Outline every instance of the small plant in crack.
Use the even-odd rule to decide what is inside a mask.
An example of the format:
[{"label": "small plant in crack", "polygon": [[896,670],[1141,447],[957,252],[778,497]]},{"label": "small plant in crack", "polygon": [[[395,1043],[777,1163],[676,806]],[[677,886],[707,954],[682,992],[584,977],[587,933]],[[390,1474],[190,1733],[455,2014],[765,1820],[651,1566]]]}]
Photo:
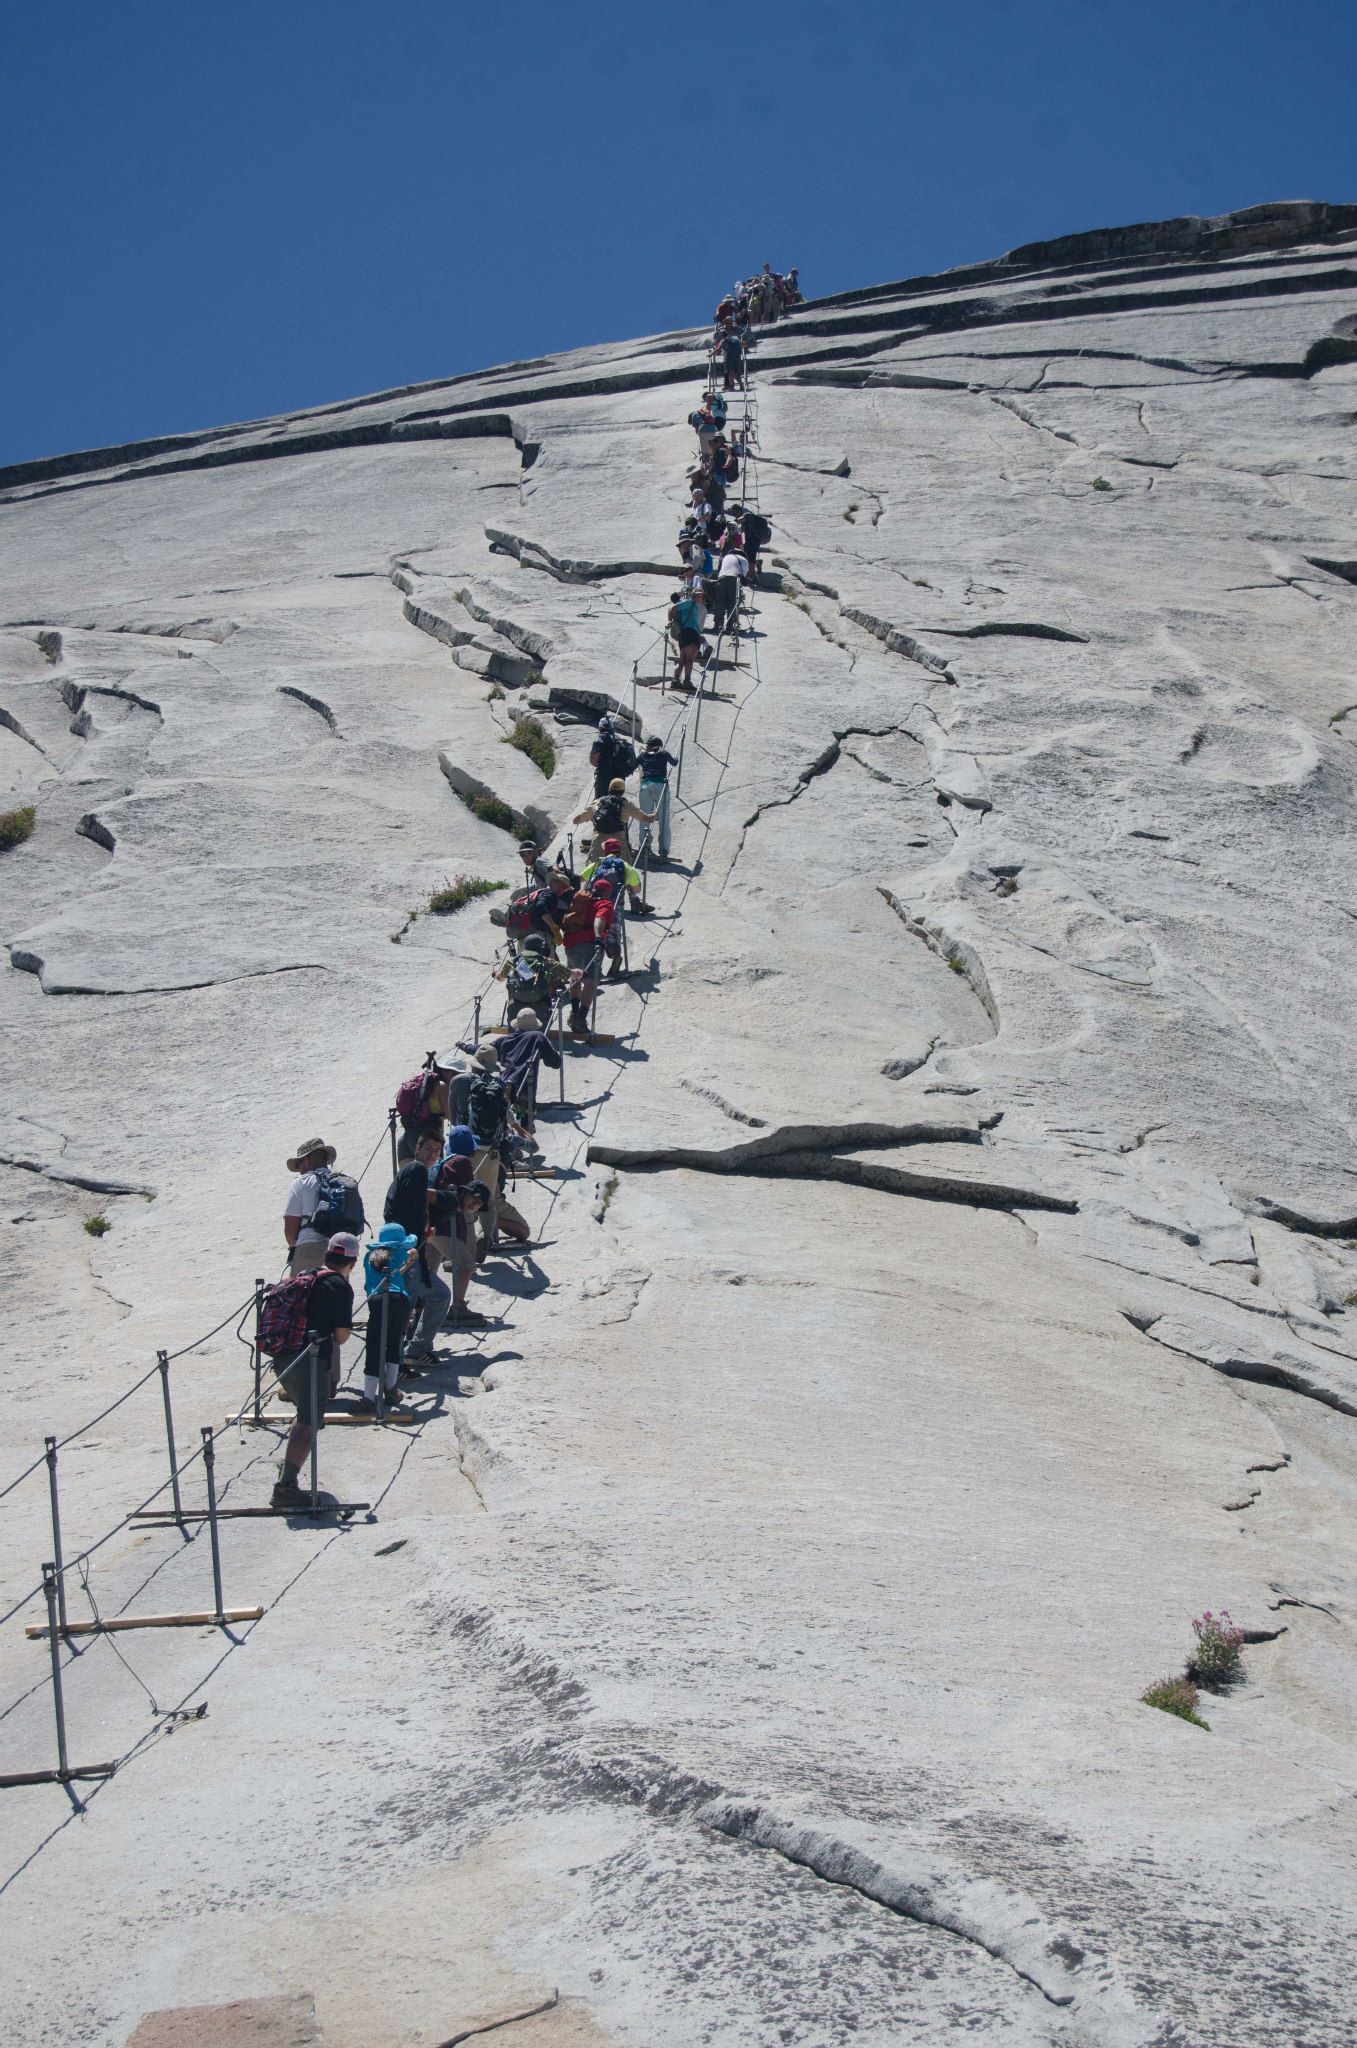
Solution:
[{"label": "small plant in crack", "polygon": [[1188,1677],[1198,1684],[1222,1690],[1242,1675],[1241,1653],[1244,1635],[1224,1609],[1215,1615],[1209,1610],[1191,1622],[1195,1637],[1195,1646],[1188,1664]]},{"label": "small plant in crack", "polygon": [[482,821],[511,834],[520,841],[534,836],[532,828],[526,817],[491,793],[475,795],[458,791],[461,801]]},{"label": "small plant in crack", "polygon": [[523,714],[517,718],[505,742],[533,760],[545,777],[550,778],[554,772],[557,757],[553,738],[539,719],[529,714]]},{"label": "small plant in crack", "polygon": [[487,693],[485,702],[505,701],[506,692],[500,683],[494,682]]},{"label": "small plant in crack", "polygon": [[958,957],[954,956],[948,959],[948,965],[953,973],[963,976],[967,973],[964,962]]},{"label": "small plant in crack", "polygon": [[26,805],[0,813],[0,850],[8,850],[26,841],[32,834],[36,820],[36,806]]},{"label": "small plant in crack", "polygon": [[1095,490],[1105,492],[1113,490],[1114,486],[1110,481],[1100,476],[1092,480],[1091,488]]},{"label": "small plant in crack", "polygon": [[85,1219],[83,1226],[85,1232],[93,1237],[101,1237],[109,1232],[112,1227],[110,1220],[102,1214],[97,1214]]},{"label": "small plant in crack", "polygon": [[1209,1724],[1199,1713],[1200,1696],[1196,1685],[1187,1677],[1169,1677],[1153,1683],[1141,1696],[1142,1703],[1185,1720],[1198,1727],[1209,1731]]},{"label": "small plant in crack", "polygon": [[613,1172],[601,1186],[596,1214],[599,1221],[603,1221],[619,1187],[619,1176]]},{"label": "small plant in crack", "polygon": [[522,678],[522,687],[528,689],[545,687],[546,679],[544,673],[540,668],[529,668]]},{"label": "small plant in crack", "polygon": [[474,877],[461,877],[454,881],[449,881],[432,893],[427,907],[432,914],[443,916],[455,913],[474,900],[497,892],[510,886],[506,881]]}]

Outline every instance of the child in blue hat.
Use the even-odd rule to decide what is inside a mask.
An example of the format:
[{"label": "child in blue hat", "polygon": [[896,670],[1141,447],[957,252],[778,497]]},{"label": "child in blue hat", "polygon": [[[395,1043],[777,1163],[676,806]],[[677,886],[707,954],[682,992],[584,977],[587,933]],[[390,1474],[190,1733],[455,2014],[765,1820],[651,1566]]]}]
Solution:
[{"label": "child in blue hat", "polygon": [[386,1406],[399,1407],[403,1401],[398,1386],[402,1341],[411,1304],[410,1276],[418,1255],[418,1239],[397,1223],[386,1223],[364,1255],[364,1281],[368,1304],[364,1388],[364,1401],[373,1408],[377,1405],[380,1381],[385,1380],[384,1397]]}]

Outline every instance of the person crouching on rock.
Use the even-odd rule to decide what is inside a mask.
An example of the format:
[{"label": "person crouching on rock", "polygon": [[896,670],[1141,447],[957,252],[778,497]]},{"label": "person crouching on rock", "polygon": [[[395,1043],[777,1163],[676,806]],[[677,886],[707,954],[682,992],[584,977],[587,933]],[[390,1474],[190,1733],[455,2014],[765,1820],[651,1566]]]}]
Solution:
[{"label": "person crouching on rock", "polygon": [[387,1190],[383,1220],[400,1225],[420,1248],[411,1278],[411,1307],[409,1314],[414,1321],[413,1335],[404,1352],[408,1362],[423,1364],[433,1360],[436,1339],[451,1304],[450,1292],[439,1276],[435,1257],[426,1257],[423,1248],[430,1233],[429,1202],[431,1176],[435,1173],[442,1153],[442,1138],[430,1136],[419,1140],[412,1159],[402,1165]]},{"label": "person crouching on rock", "polygon": [[387,1406],[398,1407],[403,1402],[399,1389],[401,1350],[419,1253],[419,1242],[397,1223],[386,1223],[364,1256],[364,1283],[368,1312],[365,1349],[364,1403],[375,1410],[381,1389]]},{"label": "person crouching on rock", "polygon": [[501,1193],[503,1163],[502,1150],[510,1134],[523,1137],[527,1135],[509,1108],[505,1082],[499,1071],[499,1058],[495,1047],[483,1045],[474,1057],[483,1070],[481,1078],[472,1084],[467,1117],[477,1148],[473,1157],[474,1174],[490,1191],[490,1203],[484,1222],[486,1251],[492,1249],[497,1229],[502,1226],[507,1235],[525,1243],[532,1235],[527,1221]]}]

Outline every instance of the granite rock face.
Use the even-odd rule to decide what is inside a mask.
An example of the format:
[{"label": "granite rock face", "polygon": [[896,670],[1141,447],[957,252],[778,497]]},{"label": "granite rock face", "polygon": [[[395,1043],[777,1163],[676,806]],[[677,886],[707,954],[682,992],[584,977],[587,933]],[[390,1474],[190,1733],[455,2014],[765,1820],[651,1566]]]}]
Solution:
[{"label": "granite rock face", "polygon": [[[1337,2046],[1350,2038],[1357,1903],[1357,1147],[1354,1143],[1357,209],[1303,204],[1065,238],[966,269],[815,301],[758,343],[759,499],[774,528],[750,635],[698,711],[657,687],[703,328],[374,395],[296,416],[35,463],[0,475],[0,768],[37,830],[0,859],[7,1073],[0,1130],[9,1316],[7,1468],[83,1420],[276,1269],[285,1154],[319,1128],[379,1210],[394,1085],[468,1026],[500,937],[479,903],[447,920],[421,913],[446,878],[516,876],[515,841],[462,800],[486,792],[556,835],[585,801],[590,725],[610,705],[684,750],[674,854],[599,1020],[619,1042],[566,1058],[568,1109],[540,1126],[561,1180],[522,1192],[542,1245],[522,1267],[487,1266],[472,1298],[505,1318],[439,1376],[419,1433],[329,1431],[326,1482],[379,1515],[344,1532],[227,1524],[230,1583],[270,1612],[226,1662],[200,1637],[123,1639],[161,1706],[211,1694],[207,1721],[143,1748],[71,1828],[39,1792],[5,1795],[7,1895],[31,1969],[4,1994],[15,2039],[117,2043],[192,2006],[308,2012],[329,2048],[430,2047],[501,2022],[542,2043],[1066,2043]],[[68,1547],[91,1540],[163,1478],[159,1409],[128,1406],[64,1458]],[[1190,1652],[1192,1616],[1225,1606],[1247,1633],[1244,1682],[1202,1703],[1209,1734],[1139,1703]],[[100,1603],[204,1604],[202,1545],[127,1534],[99,1554]],[[146,1732],[146,1696],[98,1645],[69,1678],[73,1740],[119,1756]],[[176,1367],[182,1433],[240,1404],[243,1355],[227,1330]],[[48,1553],[43,1492],[13,1496],[6,1605]],[[505,741],[531,700],[557,741],[552,778]],[[8,1720],[20,1769],[51,1746],[41,1691]],[[261,1500],[272,1446],[241,1437],[229,1485]],[[9,1702],[39,1675],[12,1623],[1,1646]]]}]

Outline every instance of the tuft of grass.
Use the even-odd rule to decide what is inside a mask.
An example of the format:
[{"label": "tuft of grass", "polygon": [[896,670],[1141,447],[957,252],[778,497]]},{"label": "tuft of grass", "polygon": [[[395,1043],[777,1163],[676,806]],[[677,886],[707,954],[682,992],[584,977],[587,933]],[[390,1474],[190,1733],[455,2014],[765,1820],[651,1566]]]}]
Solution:
[{"label": "tuft of grass", "polygon": [[619,1186],[619,1176],[614,1172],[601,1187],[598,1214],[600,1223],[606,1215]]},{"label": "tuft of grass", "polygon": [[1198,1683],[1217,1688],[1226,1687],[1241,1675],[1241,1651],[1244,1638],[1242,1630],[1235,1626],[1226,1610],[1215,1615],[1209,1610],[1192,1622],[1195,1638],[1195,1647],[1188,1665],[1188,1677]]},{"label": "tuft of grass", "polygon": [[1100,491],[1111,491],[1114,487],[1111,482],[1101,476],[1093,479],[1091,488]]},{"label": "tuft of grass", "polygon": [[500,683],[494,682],[487,693],[486,702],[504,701],[506,692]]},{"label": "tuft of grass", "polygon": [[1143,1703],[1182,1719],[1209,1732],[1209,1724],[1199,1713],[1199,1692],[1189,1678],[1175,1676],[1160,1680],[1148,1687],[1141,1697]]},{"label": "tuft of grass", "polygon": [[528,689],[541,688],[545,686],[546,680],[544,673],[540,668],[531,668],[525,673],[521,687]]},{"label": "tuft of grass", "polygon": [[1357,1306],[1357,1291],[1353,1291],[1344,1296],[1344,1306]]},{"label": "tuft of grass", "polygon": [[505,742],[532,760],[547,779],[554,773],[557,758],[554,740],[539,718],[524,713],[517,718]]},{"label": "tuft of grass", "polygon": [[26,841],[32,834],[36,819],[36,806],[26,805],[0,813],[0,850],[8,850]]},{"label": "tuft of grass", "polygon": [[428,904],[429,912],[440,916],[453,914],[475,899],[487,896],[509,887],[508,881],[471,877],[460,877],[456,881],[448,882],[431,894]]},{"label": "tuft of grass", "polygon": [[510,834],[517,840],[534,837],[533,829],[526,818],[502,800],[492,795],[473,795],[457,792],[464,804],[481,820]]},{"label": "tuft of grass", "polygon": [[953,957],[948,960],[948,967],[955,973],[959,975],[965,975],[966,969],[964,962],[957,957]]},{"label": "tuft of grass", "polygon": [[85,1232],[93,1237],[101,1237],[112,1229],[111,1221],[103,1214],[97,1214],[86,1219],[83,1225]]}]

